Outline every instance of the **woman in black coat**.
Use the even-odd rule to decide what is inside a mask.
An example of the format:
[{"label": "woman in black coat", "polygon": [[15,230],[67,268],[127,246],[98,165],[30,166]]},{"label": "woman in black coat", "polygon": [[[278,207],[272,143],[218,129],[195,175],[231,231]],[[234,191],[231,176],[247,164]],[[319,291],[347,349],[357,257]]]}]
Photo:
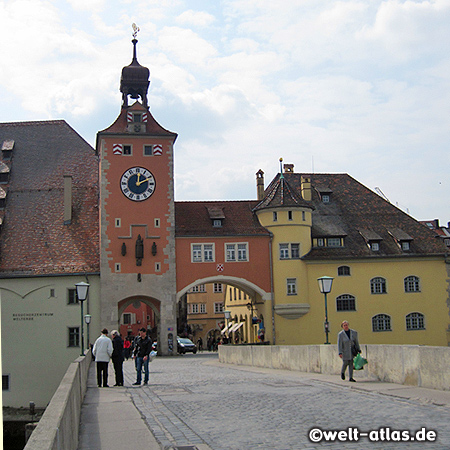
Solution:
[{"label": "woman in black coat", "polygon": [[117,330],[112,330],[111,334],[113,338],[112,342],[113,344],[113,349],[112,358],[115,374],[116,384],[113,386],[123,386],[124,382],[123,371],[123,360],[124,362],[123,347],[124,343]]}]

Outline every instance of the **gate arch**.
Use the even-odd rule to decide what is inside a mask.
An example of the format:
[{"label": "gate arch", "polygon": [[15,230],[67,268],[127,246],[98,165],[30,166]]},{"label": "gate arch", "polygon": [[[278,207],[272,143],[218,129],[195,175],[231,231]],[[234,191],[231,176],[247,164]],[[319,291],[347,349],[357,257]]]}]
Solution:
[{"label": "gate arch", "polygon": [[216,283],[220,283],[230,285],[238,288],[249,295],[258,294],[262,300],[266,301],[271,299],[271,295],[270,292],[267,292],[252,282],[245,279],[231,276],[221,275],[217,275],[213,276],[201,278],[194,281],[180,290],[177,294],[177,301],[193,287],[200,284]]}]

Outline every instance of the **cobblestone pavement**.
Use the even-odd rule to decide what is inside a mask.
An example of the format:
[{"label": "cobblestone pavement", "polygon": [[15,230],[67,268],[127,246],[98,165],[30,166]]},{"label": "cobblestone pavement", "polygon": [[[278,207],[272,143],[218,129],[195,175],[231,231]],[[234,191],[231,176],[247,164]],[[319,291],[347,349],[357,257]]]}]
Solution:
[{"label": "cobblestone pavement", "polygon": [[[209,446],[212,450],[239,450],[262,449],[288,450],[299,449],[307,450],[318,449],[336,450],[353,449],[387,450],[392,449],[417,449],[450,450],[450,407],[367,392],[311,378],[306,374],[219,364],[217,354],[205,353],[195,355],[190,354],[176,357],[157,357],[150,365],[150,381],[148,386],[130,386],[135,380],[134,362],[130,360],[124,363],[125,380],[128,394],[145,419],[151,431],[164,449],[188,447],[192,448]],[[423,428],[437,431],[437,440],[433,442],[406,442],[370,441],[368,437],[360,437],[359,441],[311,442],[308,437],[309,430],[316,427],[325,430],[346,430],[357,427],[361,433],[386,427],[390,428],[392,437],[396,437],[392,430],[406,430],[414,432]]]}]

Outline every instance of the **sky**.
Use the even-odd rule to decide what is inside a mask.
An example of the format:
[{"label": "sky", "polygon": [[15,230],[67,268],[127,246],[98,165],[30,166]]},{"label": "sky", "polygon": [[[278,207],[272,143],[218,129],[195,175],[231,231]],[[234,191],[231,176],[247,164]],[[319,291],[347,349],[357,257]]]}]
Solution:
[{"label": "sky", "polygon": [[443,226],[450,221],[449,195],[450,191],[450,2],[446,0],[279,0],[15,0],[0,0],[0,55],[0,122],[63,119],[94,147],[97,132],[112,124],[121,111],[120,77],[122,68],[132,62],[132,23],[139,27],[137,52],[140,64],[150,69],[149,105],[154,118],[165,128],[178,134],[175,146],[175,200],[256,200],[256,171],[264,170],[266,186],[279,171],[279,159],[294,165],[295,173],[347,173],[372,190],[381,193],[394,205],[419,220],[439,219]]}]

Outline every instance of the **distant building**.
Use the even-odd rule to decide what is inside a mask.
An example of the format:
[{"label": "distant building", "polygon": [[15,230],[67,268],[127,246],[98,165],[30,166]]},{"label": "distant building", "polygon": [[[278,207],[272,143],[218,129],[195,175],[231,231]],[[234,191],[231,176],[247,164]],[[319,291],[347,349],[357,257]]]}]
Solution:
[{"label": "distant building", "polygon": [[450,248],[450,222],[448,222],[447,227],[443,226],[440,226],[438,218],[433,220],[427,221],[421,221],[420,223],[424,224],[426,226],[431,230],[435,231],[437,237],[443,240],[444,244],[449,248]]}]

